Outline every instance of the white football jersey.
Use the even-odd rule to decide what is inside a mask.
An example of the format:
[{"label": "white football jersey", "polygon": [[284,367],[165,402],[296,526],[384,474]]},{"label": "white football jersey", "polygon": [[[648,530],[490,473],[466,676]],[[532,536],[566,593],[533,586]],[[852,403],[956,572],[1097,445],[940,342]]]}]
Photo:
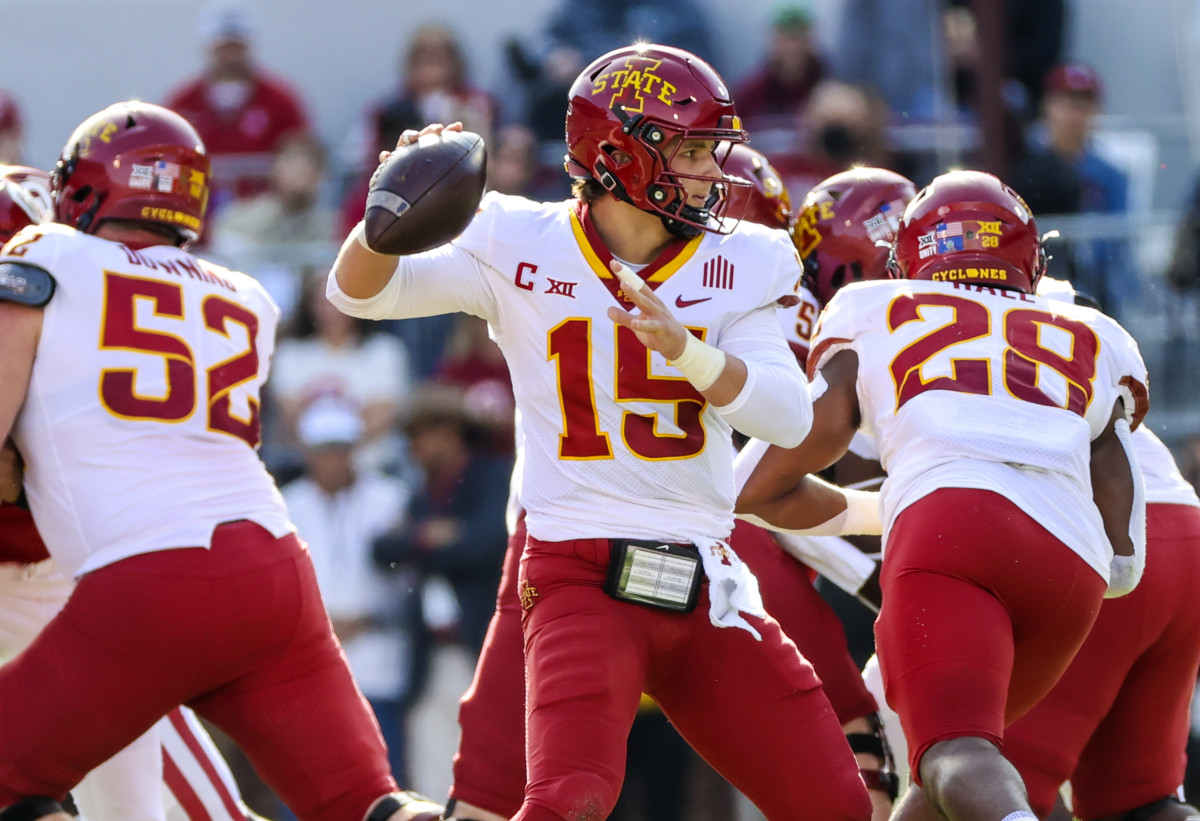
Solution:
[{"label": "white football jersey", "polygon": [[133,555],[169,548],[209,545],[214,528],[222,522],[249,518],[279,537],[292,530],[281,496],[255,452],[259,441],[259,398],[273,350],[278,310],[257,281],[165,245],[136,250],[53,224],[29,227],[11,240],[2,259],[39,265],[52,273],[58,288],[44,311],[44,324],[26,400],[13,435],[28,464],[25,480],[30,506],[49,551],[66,575],[76,576]]},{"label": "white football jersey", "polygon": [[[356,310],[331,279],[330,300],[369,318],[402,318],[460,311],[485,318],[511,372],[526,458],[515,492],[526,509],[528,533],[542,540],[617,537],[679,541],[725,537],[732,529],[734,495],[730,426],[677,370],[606,316],[607,308],[619,305],[619,281],[608,267],[611,258],[576,201],[544,203],[490,193],[466,231],[453,242],[423,254],[400,258],[398,271],[368,310]],[[706,233],[689,241],[681,240],[640,273],[684,326],[733,355],[787,369],[802,390],[802,376],[782,336],[775,313],[778,303],[792,304],[801,270],[788,234],[744,222],[733,234],[723,236]]]},{"label": "white football jersey", "polygon": [[[1190,483],[1182,476],[1169,450],[1144,424],[1134,432],[1131,440],[1136,458],[1143,472],[1146,502],[1200,506],[1200,501]],[[1037,291],[1040,295],[1074,304],[1077,292],[1069,281],[1043,276],[1039,281]]]},{"label": "white football jersey", "polygon": [[1145,369],[1135,342],[1115,321],[1091,309],[1042,297],[969,284],[890,280],[852,284],[839,291],[819,319],[809,363],[810,372],[820,368],[838,351],[848,348],[858,353],[858,390],[863,431],[878,442],[881,463],[889,475],[881,491],[886,529],[905,507],[940,487],[990,489],[1008,498],[1085,559],[1107,580],[1111,551],[1099,513],[1091,498],[1090,443],[1105,428],[1116,400],[1123,397],[1126,415],[1136,427],[1146,409]]}]

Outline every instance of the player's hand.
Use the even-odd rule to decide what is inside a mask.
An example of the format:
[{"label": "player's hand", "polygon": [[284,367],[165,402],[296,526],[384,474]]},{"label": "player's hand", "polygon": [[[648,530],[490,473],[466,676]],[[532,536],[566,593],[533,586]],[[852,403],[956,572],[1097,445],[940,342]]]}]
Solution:
[{"label": "player's hand", "polygon": [[617,307],[609,307],[607,314],[611,320],[632,330],[644,346],[661,354],[668,360],[673,360],[682,354],[687,341],[688,332],[667,307],[642,280],[614,259],[611,268],[621,281],[623,294],[639,309],[636,315]]},{"label": "player's hand", "polygon": [[[440,134],[444,131],[455,131],[460,132],[464,129],[462,122],[454,122],[448,125],[444,125],[440,123],[430,124],[418,131],[413,129],[407,129],[402,132],[397,143],[398,148],[417,142],[423,136]],[[380,151],[379,163],[385,162],[392,152],[388,150]]]},{"label": "player's hand", "polygon": [[23,480],[24,468],[23,460],[10,439],[6,439],[0,449],[0,500],[9,503],[15,502],[19,497]]}]

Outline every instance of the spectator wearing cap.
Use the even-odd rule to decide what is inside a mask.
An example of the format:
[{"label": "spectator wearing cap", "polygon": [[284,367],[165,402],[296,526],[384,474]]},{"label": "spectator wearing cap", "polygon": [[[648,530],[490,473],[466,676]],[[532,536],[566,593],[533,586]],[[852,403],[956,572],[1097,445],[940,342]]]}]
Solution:
[{"label": "spectator wearing cap", "polygon": [[765,58],[761,65],[737,87],[733,96],[739,113],[746,121],[751,132],[783,125],[790,128],[797,113],[808,101],[816,85],[826,73],[824,61],[818,53],[812,34],[813,16],[808,6],[802,3],[787,3],[775,8]]},{"label": "spectator wearing cap", "polygon": [[194,125],[207,146],[213,165],[213,190],[209,208],[211,215],[232,198],[248,197],[263,191],[268,187],[273,152],[284,135],[309,129],[305,108],[295,91],[284,81],[260,69],[254,61],[253,46],[256,32],[250,7],[239,2],[220,2],[206,7],[201,14],[200,35],[207,50],[207,64],[202,74],[168,94],[165,105],[181,114]]},{"label": "spectator wearing cap", "polygon": [[[1039,119],[1028,129],[1023,156],[1017,161],[1011,182],[1036,214],[1122,213],[1126,211],[1128,182],[1124,173],[1094,151],[1091,137],[1104,94],[1101,78],[1093,68],[1081,63],[1067,63],[1051,69],[1044,79]],[[1125,303],[1135,294],[1136,278],[1131,274],[1132,261],[1127,244],[1119,240],[1094,240],[1075,242],[1066,236],[1057,243],[1057,251],[1059,276],[1066,275],[1077,288],[1092,295],[1119,319]]]},{"label": "spectator wearing cap", "polygon": [[353,406],[329,396],[312,403],[299,419],[298,430],[304,453],[305,468],[301,477],[284,487],[282,493],[293,522],[306,537],[324,603],[358,685],[375,711],[388,747],[393,770],[401,778],[406,771],[403,703],[406,697],[411,640],[405,630],[402,614],[410,586],[403,574],[382,572],[372,560],[372,543],[381,534],[402,526],[411,491],[407,484],[371,469],[356,468],[353,452],[364,432],[364,423]]},{"label": "spectator wearing cap", "polygon": [[479,653],[490,621],[507,541],[505,514],[513,459],[496,455],[490,450],[488,426],[467,403],[467,394],[460,386],[431,384],[421,389],[411,402],[403,422],[411,453],[423,480],[412,497],[406,525],[376,539],[374,556],[382,566],[414,566],[423,577],[440,576],[451,584],[460,611],[457,639],[474,653]]},{"label": "spectator wearing cap", "polygon": [[18,165],[23,163],[22,157],[23,125],[20,109],[15,99],[7,92],[0,90],[0,164]]}]

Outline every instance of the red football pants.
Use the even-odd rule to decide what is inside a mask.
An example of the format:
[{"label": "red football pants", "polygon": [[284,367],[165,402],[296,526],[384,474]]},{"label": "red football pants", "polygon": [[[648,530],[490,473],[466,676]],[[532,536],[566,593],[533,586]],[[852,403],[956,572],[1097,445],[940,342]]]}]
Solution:
[{"label": "red football pants", "polygon": [[1166,504],[1147,505],[1147,563],[1142,581],[1130,595],[1105,601],[1089,636],[1054,689],[1019,721],[1005,731],[1004,752],[1024,777],[1034,810],[1043,817],[1053,807],[1061,783],[1071,780],[1074,815],[1086,819],[1117,815],[1175,793],[1184,778],[1190,705],[1200,663],[1200,609],[1196,602],[1195,580],[1200,578],[1200,508]]},{"label": "red football pants", "polygon": [[523,515],[509,540],[496,605],[471,685],[461,700],[459,709],[460,741],[454,760],[451,797],[509,818],[517,813],[522,803],[525,783],[525,716],[524,641],[521,625],[522,609],[517,586],[520,558],[527,538]]},{"label": "red football pants", "polygon": [[891,529],[884,555],[881,579],[883,606],[876,623],[877,652],[888,703],[899,714],[909,747],[910,770],[919,785],[919,759],[935,742],[965,736],[986,738],[1000,747],[1005,727],[1025,713],[1053,687],[1084,640],[1096,616],[1106,586],[1102,578],[1077,555],[1003,496],[986,490],[946,488],[927,495],[902,511]]},{"label": "red football pants", "polygon": [[860,670],[848,650],[844,628],[839,618],[812,583],[809,568],[785,552],[765,529],[739,520],[729,541],[739,556],[752,570],[758,581],[766,609],[813,667],[821,680],[824,691],[841,724],[875,713],[879,707],[863,682]]},{"label": "red football pants", "polygon": [[550,543],[530,538],[521,561],[520,588],[533,604],[524,612],[526,671],[527,783],[524,803],[514,821],[603,819],[616,803],[625,767],[626,740],[643,691],[651,695],[682,735],[711,765],[756,804],[771,821],[806,819],[868,819],[872,805],[845,737],[814,672],[773,619],[746,618],[763,635],[760,642],[743,629],[715,627],[709,622],[707,588],[693,613],[683,614],[614,600],[602,591],[609,554],[609,541],[600,539]]},{"label": "red football pants", "polygon": [[27,650],[0,671],[0,807],[37,794],[62,799],[89,771],[131,742],[179,704],[186,704],[232,737],[245,751],[260,774],[303,821],[344,821],[361,818],[374,800],[395,789],[377,723],[350,674],[323,607],[308,552],[296,536],[275,539],[258,525],[242,520],[217,527],[210,548],[173,549],[133,556],[83,576],[67,604]]},{"label": "red football pants", "polygon": [[[518,566],[526,535],[523,518],[510,540],[495,611],[473,681],[460,705],[461,740],[454,762],[454,783],[450,796],[507,817],[515,815],[522,804],[525,779],[524,738],[524,651],[520,617],[522,610],[517,588]],[[807,568],[784,552],[764,529],[739,521],[729,541],[756,575],[768,611],[816,671],[840,724],[872,713],[878,709],[848,651],[841,622],[810,582]]]}]

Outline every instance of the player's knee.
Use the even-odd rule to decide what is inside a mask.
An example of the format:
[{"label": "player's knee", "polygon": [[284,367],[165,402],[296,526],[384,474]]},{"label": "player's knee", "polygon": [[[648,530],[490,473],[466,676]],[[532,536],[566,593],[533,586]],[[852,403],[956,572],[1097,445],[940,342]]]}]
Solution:
[{"label": "player's knee", "polygon": [[70,817],[59,802],[49,798],[40,796],[27,798],[0,810],[0,821],[54,821],[70,821]]},{"label": "player's knee", "polygon": [[924,752],[917,763],[917,767],[925,793],[934,807],[944,807],[946,802],[973,789],[982,783],[992,783],[1010,770],[996,746],[986,739],[977,737],[960,737],[937,742]]},{"label": "player's knee", "polygon": [[552,807],[566,821],[599,821],[608,817],[615,806],[618,797],[619,785],[598,774],[585,772],[575,772],[560,778],[549,799],[541,802]]}]

